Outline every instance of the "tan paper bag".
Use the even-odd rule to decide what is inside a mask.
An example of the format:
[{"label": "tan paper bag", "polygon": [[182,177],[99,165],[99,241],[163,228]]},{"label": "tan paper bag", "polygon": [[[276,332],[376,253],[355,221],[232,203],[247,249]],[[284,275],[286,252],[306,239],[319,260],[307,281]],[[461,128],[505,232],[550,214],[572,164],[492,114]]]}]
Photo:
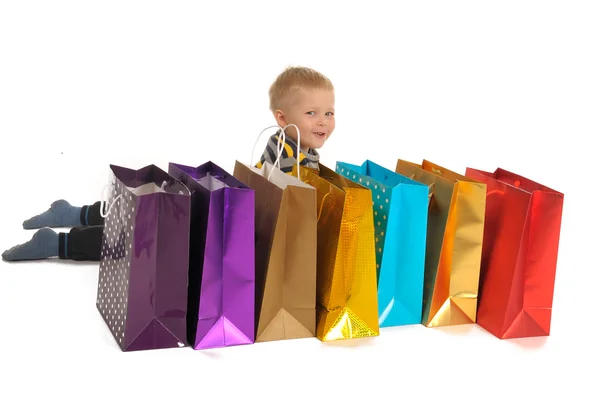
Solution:
[{"label": "tan paper bag", "polygon": [[261,169],[238,162],[235,163],[234,176],[242,182],[255,190],[256,260],[256,342],[282,340],[311,337],[315,337],[316,307],[317,251],[317,198],[315,188],[290,175],[284,173],[270,164],[265,164]]}]

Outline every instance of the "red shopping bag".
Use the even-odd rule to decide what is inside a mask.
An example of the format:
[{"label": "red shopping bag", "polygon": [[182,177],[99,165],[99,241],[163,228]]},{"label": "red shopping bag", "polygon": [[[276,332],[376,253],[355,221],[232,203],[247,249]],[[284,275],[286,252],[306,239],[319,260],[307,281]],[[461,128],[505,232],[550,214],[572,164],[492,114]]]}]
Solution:
[{"label": "red shopping bag", "polygon": [[467,168],[466,176],[487,184],[487,195],[477,323],[489,332],[502,339],[541,336],[548,336],[550,332],[552,308],[564,194],[510,172],[499,168],[493,173]]}]

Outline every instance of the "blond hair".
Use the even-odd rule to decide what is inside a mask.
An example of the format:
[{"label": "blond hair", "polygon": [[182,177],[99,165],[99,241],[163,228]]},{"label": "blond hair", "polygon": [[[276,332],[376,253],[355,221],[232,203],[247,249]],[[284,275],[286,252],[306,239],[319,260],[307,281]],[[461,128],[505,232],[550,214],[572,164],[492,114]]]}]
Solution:
[{"label": "blond hair", "polygon": [[272,112],[282,108],[286,105],[290,96],[300,89],[322,89],[334,91],[333,83],[325,76],[316,70],[306,67],[288,67],[278,76],[271,86],[269,90],[270,108]]}]

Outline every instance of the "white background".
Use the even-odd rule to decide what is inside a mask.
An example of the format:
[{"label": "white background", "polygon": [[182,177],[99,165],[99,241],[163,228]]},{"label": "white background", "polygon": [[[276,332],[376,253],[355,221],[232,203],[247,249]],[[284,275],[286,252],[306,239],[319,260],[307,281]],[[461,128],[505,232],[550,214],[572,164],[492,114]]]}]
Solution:
[{"label": "white background", "polygon": [[[273,79],[288,65],[307,65],[327,74],[336,86],[337,129],[321,152],[323,164],[333,168],[336,161],[361,162],[367,158],[393,169],[398,158],[419,162],[425,158],[462,173],[467,166],[493,171],[497,167],[508,169],[565,193],[564,209],[551,337],[502,342],[476,326],[429,329],[420,326],[385,329],[380,337],[370,340],[324,344],[314,339],[265,343],[202,352],[184,349],[121,353],[95,307],[98,265],[53,261],[0,264],[0,396],[11,397],[56,392],[62,397],[101,396],[219,396],[256,391],[261,396],[323,397],[333,394],[384,396],[539,396],[552,392],[588,397],[598,370],[598,193],[597,163],[600,104],[600,12],[596,1],[479,1],[359,2],[307,1],[33,1],[21,0],[0,2],[0,171],[3,183],[0,251],[29,239],[33,232],[22,230],[21,221],[48,208],[51,202],[62,197],[79,206],[97,201],[108,178],[108,164],[137,168],[153,163],[166,169],[169,160],[195,166],[211,160],[232,172],[235,159],[248,163],[258,132],[274,122],[268,110],[267,90]],[[266,134],[255,151],[255,161],[267,140]]]}]

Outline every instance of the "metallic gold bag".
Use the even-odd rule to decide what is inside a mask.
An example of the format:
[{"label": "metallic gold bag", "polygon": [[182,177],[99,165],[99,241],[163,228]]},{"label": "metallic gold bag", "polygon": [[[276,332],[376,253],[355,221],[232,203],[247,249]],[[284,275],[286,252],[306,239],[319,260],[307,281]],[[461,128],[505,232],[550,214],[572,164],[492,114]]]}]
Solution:
[{"label": "metallic gold bag", "polygon": [[426,327],[433,327],[475,323],[476,319],[484,226],[486,195],[486,185],[439,166],[426,160],[420,165],[398,159],[396,172],[430,186],[429,218],[427,235],[423,315],[422,322]]},{"label": "metallic gold bag", "polygon": [[295,178],[284,173],[267,162],[261,169],[236,161],[233,176],[255,191],[255,333],[255,342],[261,342],[315,337],[316,304],[317,244],[316,217],[317,207],[315,189]]},{"label": "metallic gold bag", "polygon": [[[316,188],[318,212],[317,237],[317,327],[316,337],[323,341],[340,340],[375,336],[379,335],[375,248],[374,237],[374,226],[371,191],[341,176],[320,164],[320,171],[301,167],[300,179]],[[294,167],[293,176],[298,172]]]}]

